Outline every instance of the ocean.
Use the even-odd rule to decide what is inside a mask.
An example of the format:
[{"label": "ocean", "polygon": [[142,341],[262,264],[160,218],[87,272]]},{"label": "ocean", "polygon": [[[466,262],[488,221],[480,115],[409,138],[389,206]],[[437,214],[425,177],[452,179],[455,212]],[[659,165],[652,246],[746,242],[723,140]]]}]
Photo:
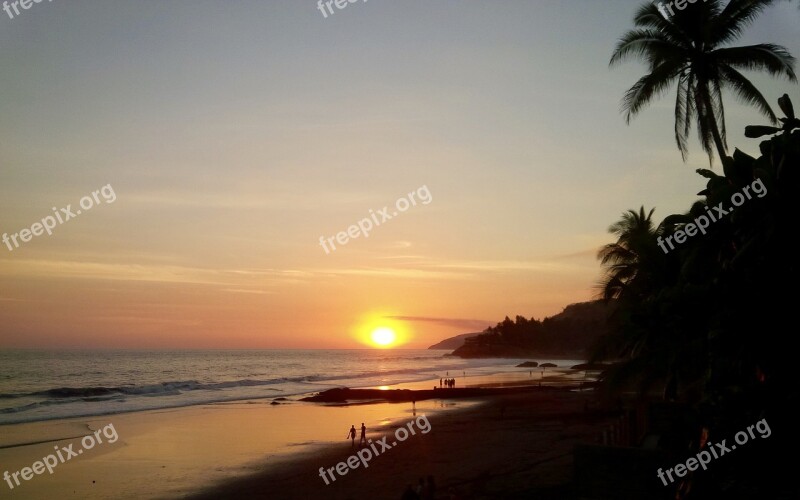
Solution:
[{"label": "ocean", "polygon": [[7,424],[74,417],[92,416],[230,401],[284,397],[315,392],[334,387],[372,387],[444,377],[447,371],[477,375],[511,371],[518,360],[504,359],[462,359],[445,355],[450,351],[434,350],[178,350],[172,351],[90,350],[0,350],[0,424]]}]

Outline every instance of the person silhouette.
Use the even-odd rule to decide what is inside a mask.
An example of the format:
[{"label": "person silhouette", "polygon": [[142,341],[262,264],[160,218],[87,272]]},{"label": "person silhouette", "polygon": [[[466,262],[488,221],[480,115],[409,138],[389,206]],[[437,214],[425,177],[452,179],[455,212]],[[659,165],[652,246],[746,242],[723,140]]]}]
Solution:
[{"label": "person silhouette", "polygon": [[423,497],[424,499],[435,500],[436,498],[436,487],[434,479],[432,475],[427,475],[427,481],[425,489],[425,494]]},{"label": "person silhouette", "polygon": [[413,489],[411,484],[407,484],[406,490],[404,491],[402,497],[401,495],[401,500],[417,500],[420,498],[419,497]]},{"label": "person silhouette", "polygon": [[363,445],[365,446],[367,445],[366,432],[366,428],[364,423],[362,421],[361,430],[361,434],[359,446]]},{"label": "person silhouette", "polygon": [[354,426],[355,425],[351,425],[351,429],[349,431],[348,436],[352,441],[351,447],[354,448],[355,446],[354,441],[356,437],[356,430]]}]

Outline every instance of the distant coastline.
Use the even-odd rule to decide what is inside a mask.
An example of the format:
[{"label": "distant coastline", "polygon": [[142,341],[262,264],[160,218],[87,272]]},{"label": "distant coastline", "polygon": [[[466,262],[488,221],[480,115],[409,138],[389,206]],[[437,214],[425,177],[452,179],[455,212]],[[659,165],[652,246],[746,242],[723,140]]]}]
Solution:
[{"label": "distant coastline", "polygon": [[443,340],[428,349],[453,348],[452,355],[465,359],[484,358],[525,358],[584,359],[590,349],[607,330],[607,319],[611,305],[598,300],[572,304],[565,307],[561,313],[539,320],[517,316],[514,321],[507,317],[495,326],[488,328],[483,332],[463,334]]}]

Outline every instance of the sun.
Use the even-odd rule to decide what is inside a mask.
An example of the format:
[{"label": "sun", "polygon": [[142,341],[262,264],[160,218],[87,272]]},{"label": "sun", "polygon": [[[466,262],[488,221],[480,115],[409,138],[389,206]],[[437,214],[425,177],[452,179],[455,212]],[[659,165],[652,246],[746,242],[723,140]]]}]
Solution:
[{"label": "sun", "polygon": [[413,338],[413,334],[405,323],[396,319],[401,313],[391,310],[379,310],[365,313],[354,319],[350,332],[352,339],[364,346],[375,349],[391,349],[404,346]]},{"label": "sun", "polygon": [[388,327],[378,327],[371,332],[370,336],[373,343],[379,346],[385,347],[389,346],[395,342],[397,337],[395,331]]}]

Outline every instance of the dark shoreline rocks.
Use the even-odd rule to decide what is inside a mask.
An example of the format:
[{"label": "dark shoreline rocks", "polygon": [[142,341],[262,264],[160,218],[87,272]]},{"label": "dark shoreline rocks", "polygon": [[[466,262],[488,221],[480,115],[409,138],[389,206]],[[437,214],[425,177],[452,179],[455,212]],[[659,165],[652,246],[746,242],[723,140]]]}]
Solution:
[{"label": "dark shoreline rocks", "polygon": [[573,387],[551,387],[517,386],[515,387],[480,388],[450,388],[427,390],[396,389],[392,390],[335,388],[327,390],[312,396],[299,399],[306,402],[341,403],[351,401],[360,401],[369,400],[374,401],[405,402],[420,401],[430,399],[466,398],[529,392],[554,391],[566,391]]}]

